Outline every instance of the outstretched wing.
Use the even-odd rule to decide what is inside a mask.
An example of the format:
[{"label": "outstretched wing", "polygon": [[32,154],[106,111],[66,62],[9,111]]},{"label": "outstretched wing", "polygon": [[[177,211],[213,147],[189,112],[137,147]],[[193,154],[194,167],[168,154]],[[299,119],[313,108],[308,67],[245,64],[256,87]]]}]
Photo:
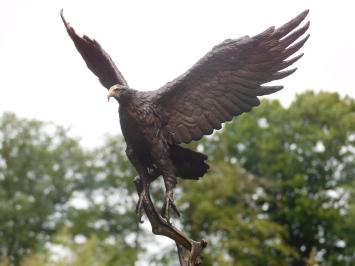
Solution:
[{"label": "outstretched wing", "polygon": [[100,45],[97,41],[90,38],[86,36],[80,37],[64,18],[63,14],[63,10],[61,10],[61,17],[69,35],[73,41],[77,49],[82,56],[86,63],[88,67],[99,79],[102,85],[108,89],[113,85],[118,84],[128,86],[124,78],[108,54],[102,49]]},{"label": "outstretched wing", "polygon": [[250,111],[252,107],[259,105],[258,96],[270,94],[282,89],[282,86],[262,86],[262,84],[285,77],[293,73],[297,69],[283,70],[301,58],[303,54],[287,59],[304,45],[309,36],[300,39],[309,27],[309,22],[295,30],[308,14],[308,9],[291,21],[276,29],[272,27],[253,37],[246,36],[235,40],[227,40],[216,46],[185,73],[156,91],[155,102],[160,111],[166,129],[172,137],[175,143],[188,143],[193,140],[198,140],[204,135],[211,134],[214,129],[220,129],[223,122],[232,120],[233,116]]}]

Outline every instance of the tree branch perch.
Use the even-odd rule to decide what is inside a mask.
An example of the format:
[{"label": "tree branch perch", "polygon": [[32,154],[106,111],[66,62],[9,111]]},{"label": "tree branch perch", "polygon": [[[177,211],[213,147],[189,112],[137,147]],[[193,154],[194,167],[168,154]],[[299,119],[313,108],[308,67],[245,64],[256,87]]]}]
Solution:
[{"label": "tree branch perch", "polygon": [[[203,249],[207,246],[207,242],[204,240],[199,241],[195,241],[186,236],[183,232],[178,229],[164,220],[158,213],[155,209],[150,196],[149,189],[149,183],[146,195],[144,195],[143,200],[143,206],[146,214],[151,224],[152,228],[152,232],[157,235],[165,236],[175,241],[178,249],[178,253],[180,264],[182,266],[191,266],[200,265],[202,262],[202,253]],[[138,196],[143,190],[143,184],[140,177],[137,176],[134,181],[137,190]],[[191,252],[187,263],[183,257],[182,252],[182,247]]]}]

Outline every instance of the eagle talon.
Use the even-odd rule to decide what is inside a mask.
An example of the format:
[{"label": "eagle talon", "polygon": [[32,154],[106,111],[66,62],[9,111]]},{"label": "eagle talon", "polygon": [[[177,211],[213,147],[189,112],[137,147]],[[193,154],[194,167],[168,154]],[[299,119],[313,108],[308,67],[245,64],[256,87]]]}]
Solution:
[{"label": "eagle talon", "polygon": [[142,219],[144,207],[143,209],[143,200],[146,195],[147,192],[145,188],[143,188],[142,192],[140,194],[139,199],[136,206],[136,212],[138,219],[140,223],[144,223],[144,221]]},{"label": "eagle talon", "polygon": [[162,216],[170,225],[170,209],[172,209],[178,217],[180,217],[180,213],[177,208],[174,202],[173,197],[173,190],[167,190],[165,194],[165,198],[164,203],[162,210]]}]

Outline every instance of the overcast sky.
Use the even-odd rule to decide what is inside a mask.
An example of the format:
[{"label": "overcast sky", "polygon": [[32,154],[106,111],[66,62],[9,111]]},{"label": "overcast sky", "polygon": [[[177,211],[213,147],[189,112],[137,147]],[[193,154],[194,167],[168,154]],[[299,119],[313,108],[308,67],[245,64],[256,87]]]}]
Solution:
[{"label": "overcast sky", "polygon": [[106,100],[106,91],[87,68],[68,36],[60,19],[59,12],[63,7],[65,17],[80,34],[85,34],[97,40],[112,57],[132,88],[143,90],[156,89],[185,71],[214,46],[225,39],[257,34],[272,25],[279,26],[306,9],[311,9],[308,18],[311,22],[310,32],[311,37],[303,49],[305,55],[297,64],[298,72],[278,83],[285,85],[285,89],[272,96],[287,104],[294,98],[295,93],[308,89],[334,91],[355,97],[355,91],[353,86],[355,54],[355,40],[354,33],[355,19],[352,1],[205,1],[60,1],[0,0],[0,112],[12,111],[22,116],[55,122],[65,126],[72,126],[72,134],[82,137],[84,144],[91,146],[101,142],[103,133],[118,133],[120,129],[117,113],[117,104],[114,100],[108,104]]}]

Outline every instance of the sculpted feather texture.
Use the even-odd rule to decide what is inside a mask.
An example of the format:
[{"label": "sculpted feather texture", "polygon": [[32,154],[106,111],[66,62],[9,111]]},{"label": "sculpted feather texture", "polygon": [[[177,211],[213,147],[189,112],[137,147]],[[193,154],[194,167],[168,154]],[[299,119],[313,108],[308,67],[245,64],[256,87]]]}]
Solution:
[{"label": "sculpted feather texture", "polygon": [[142,217],[142,201],[149,202],[149,184],[162,174],[165,183],[166,191],[162,215],[169,222],[171,208],[179,215],[173,200],[173,190],[177,182],[176,176],[187,179],[197,179],[203,176],[208,168],[206,155],[179,146],[179,144],[199,140],[202,136],[210,134],[216,129],[220,129],[223,123],[231,120],[235,116],[249,111],[260,103],[258,96],[267,95],[281,90],[283,86],[267,86],[263,84],[284,78],[294,73],[296,69],[286,69],[302,57],[302,53],[291,58],[305,43],[309,37],[306,33],[309,27],[309,22],[299,26],[308,14],[308,9],[279,28],[271,27],[257,35],[251,37],[247,36],[237,39],[229,39],[217,45],[186,72],[157,90],[153,91],[139,91],[131,89],[108,54],[104,51],[98,42],[86,36],[80,37],[64,18],[61,11],[62,19],[68,33],[89,69],[98,77],[102,85],[109,90],[108,98],[113,97],[118,101],[121,127],[127,146],[126,152],[129,159],[137,170],[142,182],[142,187],[137,208],[138,216]]}]

